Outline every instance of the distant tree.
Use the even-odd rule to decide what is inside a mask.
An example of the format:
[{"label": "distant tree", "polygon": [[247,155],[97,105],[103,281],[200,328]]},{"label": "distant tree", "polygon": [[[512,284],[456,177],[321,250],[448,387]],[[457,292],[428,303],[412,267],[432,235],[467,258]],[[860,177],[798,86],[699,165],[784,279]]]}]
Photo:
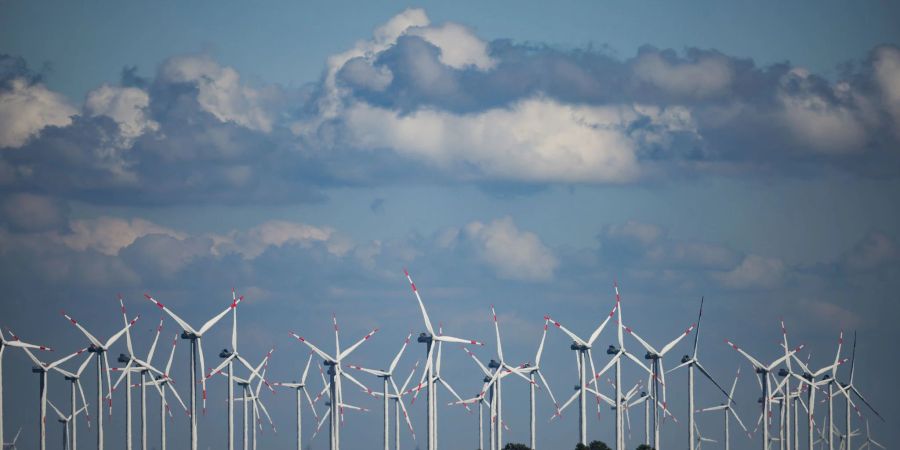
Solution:
[{"label": "distant tree", "polygon": [[507,443],[503,448],[502,450],[531,450],[531,448],[525,445],[526,444],[516,443]]},{"label": "distant tree", "polygon": [[655,450],[654,448],[650,446],[645,444],[642,444],[638,446],[636,450]]},{"label": "distant tree", "polygon": [[575,450],[611,450],[605,442],[595,440],[591,442],[586,446],[580,443],[576,445]]}]

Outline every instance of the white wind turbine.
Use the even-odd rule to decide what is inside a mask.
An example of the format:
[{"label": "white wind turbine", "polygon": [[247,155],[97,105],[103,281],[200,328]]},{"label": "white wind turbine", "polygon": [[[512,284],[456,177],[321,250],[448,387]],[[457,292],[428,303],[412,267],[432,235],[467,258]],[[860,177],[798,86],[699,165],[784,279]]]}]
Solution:
[{"label": "white wind turbine", "polygon": [[[426,416],[427,430],[427,450],[437,450],[437,433],[438,429],[437,422],[436,393],[435,382],[441,379],[433,373],[440,370],[440,350],[438,353],[437,366],[435,366],[432,356],[435,342],[437,342],[439,351],[442,342],[478,345],[483,346],[484,344],[475,340],[446,336],[441,333],[436,335],[418,290],[408,271],[404,270],[405,275],[416,298],[421,311],[425,327],[427,331],[420,334],[417,341],[426,345],[426,361],[422,377],[416,390],[421,391],[423,383],[427,382],[426,389],[427,412]],[[415,401],[414,397],[411,403]]]},{"label": "white wind turbine", "polygon": [[[76,389],[80,394],[83,405],[86,409],[88,404],[80,381],[80,377],[91,361],[93,354],[89,354],[74,373],[61,368],[57,366],[55,370],[63,374],[66,380],[70,382],[70,409],[71,423],[69,427],[70,434],[71,450],[77,450],[77,416]],[[90,418],[89,411],[85,409],[85,416],[90,427]]]},{"label": "white wind turbine", "polygon": [[[593,362],[591,350],[592,346],[616,311],[617,304],[586,341],[579,337],[548,315],[544,319],[548,320],[572,339],[570,349],[576,352],[576,365],[578,372],[578,383],[576,391],[566,403],[571,403],[576,396],[579,400],[579,427],[578,442],[587,446],[586,402],[586,387],[588,383],[585,373],[588,361],[590,363],[591,373],[597,373]],[[594,391],[598,391],[597,386],[597,377],[595,374],[590,382],[594,383]],[[600,397],[597,395],[598,415],[600,408]],[[623,353],[627,356],[634,358],[630,353]],[[558,415],[563,408],[559,408]]]},{"label": "white wind turbine", "polygon": [[[183,330],[181,338],[191,341],[190,356],[190,397],[190,450],[197,450],[198,443],[196,411],[196,389],[197,373],[196,360],[199,355],[200,370],[201,374],[205,372],[205,363],[202,346],[202,336],[229,312],[237,307],[242,298],[235,298],[233,293],[233,300],[230,306],[206,322],[198,330],[192,327],[162,303],[148,294],[143,295],[171,317]],[[206,378],[201,376],[200,381],[202,388],[202,403],[204,412],[206,408]]]},{"label": "white wind turbine", "polygon": [[88,350],[88,348],[84,348],[51,363],[45,363],[36,358],[29,348],[22,347],[28,357],[33,361],[34,365],[32,372],[38,374],[40,378],[39,421],[40,450],[46,450],[46,420],[48,380],[48,375],[49,371],[54,370],[56,367]]},{"label": "white wind turbine", "polygon": [[549,384],[543,375],[540,364],[550,319],[545,319],[542,336],[535,357],[534,364],[527,363],[520,368],[520,373],[527,374],[531,383],[529,388],[530,392],[530,449],[536,450],[536,401],[535,390],[537,387],[535,376],[537,375],[540,379],[556,409],[559,410],[559,405],[553,394]]},{"label": "white wind turbine", "polygon": [[[215,373],[220,373],[226,366],[229,379],[227,389],[227,434],[228,450],[234,450],[234,391],[233,362],[236,360],[251,372],[251,380],[254,376],[262,378],[253,366],[244,358],[240,354],[238,350],[237,317],[237,309],[233,307],[232,315],[231,350],[227,349],[223,349],[218,355],[225,360],[218,366],[213,369],[206,375],[205,379],[209,379]],[[235,289],[232,289],[233,301],[238,303],[243,300],[244,296],[236,297]]]},{"label": "white wind turbine", "polygon": [[[503,355],[502,343],[500,336],[499,324],[496,312],[493,305],[491,305],[491,312],[495,330],[497,354],[499,361],[493,359],[489,362],[488,367],[496,370],[495,375],[505,370],[509,373],[517,375],[529,383],[532,390],[531,394],[532,400],[534,396],[533,389],[537,386],[533,379],[525,376],[522,371],[523,367],[515,367],[507,363]],[[493,383],[495,395],[493,400],[496,411],[496,420],[498,424],[503,425],[502,380],[504,376],[494,376]],[[497,448],[503,447],[503,427],[498,425],[495,429],[495,439]],[[531,444],[534,445],[534,435],[532,432],[531,439]],[[534,430],[534,420],[531,420],[532,430]],[[440,363],[440,357],[437,362]]]},{"label": "white wind turbine", "polygon": [[886,447],[872,439],[871,435],[868,421],[866,421],[866,439],[864,443],[860,446],[858,450],[866,449],[867,450],[872,450],[873,445],[882,449],[882,450],[886,450]]},{"label": "white wind turbine", "polygon": [[[124,368],[109,368],[112,372],[123,372],[111,389],[108,399],[111,403],[111,396],[124,378],[126,385],[126,403],[125,407],[126,423],[125,435],[126,439],[125,450],[131,450],[133,444],[132,433],[132,424],[131,379],[132,372],[139,372],[141,379],[141,434],[142,450],[147,450],[146,415],[146,390],[144,384],[148,370],[163,375],[160,371],[150,365],[162,327],[162,318],[156,329],[156,333],[146,359],[136,358],[130,334],[130,330],[126,329],[126,346],[127,354],[120,354],[117,360],[120,363],[126,364]],[[123,321],[128,324],[123,298],[119,298]]]},{"label": "white wind turbine", "polygon": [[479,403],[479,447],[483,442],[483,408],[485,395],[491,395],[488,403],[489,411],[489,431],[490,447],[492,450],[496,448],[498,441],[496,438],[497,434],[495,424],[499,427],[506,424],[498,419],[497,408],[498,404],[497,399],[497,385],[496,381],[509,375],[515,373],[524,376],[516,369],[494,365],[485,365],[467,348],[463,346],[463,350],[474,360],[482,372],[484,384],[479,392],[475,397],[468,399],[450,403],[450,405],[463,405],[468,409],[469,404]]},{"label": "white wind turbine", "polygon": [[[851,398],[851,394],[855,394],[876,416],[883,421],[885,420],[864,397],[863,397],[854,384],[855,362],[855,354],[857,339],[856,332],[854,332],[854,338],[851,356],[850,372],[848,382],[846,383],[839,382],[840,388],[845,396],[846,409],[845,412],[845,431],[847,436],[847,448],[851,448],[851,442],[850,435],[852,437],[850,419],[850,411],[852,403]],[[858,415],[859,410],[856,408]]]},{"label": "white wind turbine", "polygon": [[110,413],[111,415],[111,391],[112,387],[111,376],[109,370],[108,352],[111,346],[135,324],[140,317],[140,314],[126,324],[123,328],[106,340],[102,342],[89,332],[78,322],[64,312],[61,314],[80,331],[88,340],[91,344],[87,351],[96,354],[97,396],[97,446],[98,450],[103,450],[104,446],[103,417],[102,405],[103,401],[103,374],[106,373]]},{"label": "white wind turbine", "polygon": [[694,445],[699,445],[699,440],[695,438],[694,434],[698,429],[695,424],[694,414],[695,412],[694,389],[694,370],[695,368],[721,391],[727,398],[729,402],[733,402],[733,398],[716,382],[707,370],[702,365],[697,357],[700,326],[701,321],[704,298],[701,296],[701,303],[694,335],[693,351],[691,355],[684,355],[681,360],[681,364],[670,370],[672,372],[682,367],[687,367],[688,371],[688,381],[689,413],[688,423],[689,433],[690,450],[694,450]]},{"label": "white wind turbine", "polygon": [[11,442],[8,443],[0,441],[0,448],[5,449],[17,449],[16,443],[21,432],[21,426],[15,435],[14,438]]},{"label": "white wind turbine", "polygon": [[725,450],[730,450],[730,432],[729,428],[730,420],[730,416],[733,416],[744,431],[750,438],[750,434],[737,413],[732,406],[734,396],[734,392],[740,375],[740,367],[739,367],[732,385],[731,389],[726,395],[726,401],[721,405],[699,409],[695,412],[724,411],[724,442]]},{"label": "white wind turbine", "polygon": [[[242,423],[243,427],[242,442],[242,446],[243,450],[249,450],[250,440],[248,423],[249,419],[248,408],[253,401],[253,419],[252,438],[254,448],[256,444],[256,423],[259,411],[256,404],[258,395],[258,391],[262,384],[266,384],[269,389],[274,391],[273,389],[264,378],[268,365],[269,360],[275,349],[273,346],[267,353],[259,364],[250,370],[250,374],[246,379],[236,376],[226,374],[220,370],[211,371],[211,374],[216,374],[224,376],[241,387],[243,397],[234,399],[233,401],[242,402]],[[260,383],[255,392],[251,385],[255,378],[260,378]],[[263,409],[268,417],[268,413],[263,405]],[[269,421],[272,422],[270,417]]]},{"label": "white wind turbine", "polygon": [[[323,384],[323,388],[313,400],[313,404],[317,403],[322,397],[327,397],[326,404],[329,408],[321,418],[317,424],[316,430],[313,434],[312,439],[315,439],[325,422],[331,418],[331,406],[332,402],[331,397],[331,384],[326,380],[324,369],[320,365],[319,369],[321,380]],[[352,411],[369,412],[368,408],[352,405],[342,401],[338,406],[338,409],[348,409]],[[343,418],[341,417],[340,422],[340,426],[343,426]],[[368,388],[363,389],[367,390]]]},{"label": "white wind turbine", "polygon": [[[410,333],[406,338],[400,350],[396,355],[386,370],[379,370],[366,368],[356,365],[348,364],[348,367],[359,370],[382,379],[383,389],[380,394],[383,398],[383,446],[384,450],[389,450],[389,410],[389,400],[393,398],[398,401],[396,406],[403,408],[403,412],[412,433],[412,428],[405,406],[402,402],[401,393],[392,377],[395,369],[407,346],[413,333]],[[396,438],[398,448],[399,446],[399,434]],[[368,393],[375,395],[377,394],[369,390]],[[393,394],[389,393],[391,388],[393,389]],[[399,424],[397,424],[397,432],[399,429]]]},{"label": "white wind turbine", "polygon": [[79,414],[87,410],[87,404],[73,413],[67,416],[62,413],[52,402],[48,400],[49,406],[54,410],[58,417],[58,421],[63,425],[63,450],[72,450],[70,435],[70,422],[72,427],[74,427],[74,423],[72,423],[75,417]]},{"label": "white wind turbine", "polygon": [[[653,372],[648,368],[636,357],[627,351],[624,344],[623,331],[626,330],[623,320],[623,309],[617,283],[614,283],[614,290],[616,298],[616,305],[613,311],[617,313],[617,336],[618,348],[612,345],[608,347],[606,353],[613,356],[612,358],[602,370],[594,375],[595,389],[597,389],[596,381],[610,368],[615,364],[615,396],[617,400],[614,401],[613,407],[615,411],[615,422],[616,450],[625,450],[624,433],[624,428],[622,410],[627,408],[620,408],[619,405],[628,406],[626,398],[624,400],[621,390],[621,368],[622,356],[627,357],[633,361],[652,376]],[[599,413],[599,401],[598,403],[598,415]]]},{"label": "white wind turbine", "polygon": [[[645,359],[651,360],[651,377],[652,385],[647,387],[650,388],[652,397],[656,400],[653,404],[653,448],[659,450],[660,446],[659,431],[660,433],[659,412],[659,408],[661,405],[665,415],[668,410],[666,395],[665,372],[663,361],[664,356],[695,328],[696,324],[693,324],[674,339],[665,345],[658,351],[638,335],[629,326],[623,329],[636,339],[646,350]],[[662,403],[659,402],[659,387],[662,386]]]},{"label": "white wind turbine", "polygon": [[140,386],[149,385],[156,387],[160,397],[160,450],[166,450],[167,446],[166,413],[168,412],[169,418],[173,417],[167,400],[166,389],[172,392],[176,399],[180,404],[186,415],[190,416],[190,412],[175,388],[173,379],[169,376],[179,335],[175,334],[173,339],[171,349],[163,375],[158,375],[153,379],[143,381]]},{"label": "white wind turbine", "polygon": [[[259,366],[260,376],[252,374],[246,379],[234,376],[232,378],[240,385],[244,387],[244,394],[242,397],[234,400],[242,403],[244,415],[243,419],[245,428],[244,433],[244,448],[247,448],[246,435],[247,437],[247,431],[246,427],[248,418],[247,413],[248,406],[252,405],[252,440],[250,449],[256,450],[257,446],[257,429],[262,430],[262,425],[261,418],[264,413],[274,432],[277,432],[275,425],[260,397],[260,392],[264,383],[274,394],[274,390],[265,379],[265,375],[268,365],[268,361],[272,351],[270,351]],[[255,388],[251,388],[250,386],[254,378],[260,378]],[[228,376],[221,372],[216,372],[222,375]]]},{"label": "white wind turbine", "polygon": [[306,364],[299,381],[295,382],[274,382],[273,386],[285,387],[296,390],[296,428],[297,450],[302,450],[302,404],[304,395],[308,403],[309,407],[313,414],[315,419],[316,424],[319,419],[318,415],[312,400],[306,388],[306,383],[313,355],[313,352],[311,351]]},{"label": "white wind turbine", "polygon": [[[763,364],[738,347],[737,345],[726,339],[725,342],[742,355],[750,362],[759,376],[762,394],[762,414],[766,417],[770,409],[769,402],[771,395],[770,390],[769,373],[787,359],[804,347],[801,345],[775,360],[775,361],[768,365]],[[769,436],[768,420],[763,420],[763,437],[762,442],[763,450],[768,450]]]},{"label": "white wind turbine", "polygon": [[0,331],[0,445],[5,445],[4,424],[4,419],[3,414],[4,410],[3,403],[3,357],[6,347],[21,348],[27,348],[45,351],[53,351],[48,347],[27,343],[22,341],[15,336],[8,340],[3,337],[2,331]]},{"label": "white wind turbine", "polygon": [[690,433],[693,435],[696,435],[695,441],[695,445],[698,450],[702,450],[702,443],[704,442],[717,443],[717,441],[710,438],[704,437],[700,432],[699,428],[694,423],[694,433]]},{"label": "white wind turbine", "polygon": [[333,321],[335,336],[335,349],[334,356],[329,355],[302,337],[293,332],[289,334],[306,345],[324,360],[324,364],[330,367],[328,371],[330,378],[329,384],[331,403],[330,411],[331,417],[331,449],[336,450],[340,448],[340,428],[338,419],[342,419],[344,406],[341,379],[346,378],[368,392],[369,388],[357,380],[351,375],[343,370],[342,361],[378,331],[377,327],[353,345],[342,351],[340,346],[339,331],[335,315],[333,313]]},{"label": "white wind turbine", "polygon": [[[835,358],[833,363],[818,370],[813,371],[801,360],[792,354],[795,361],[803,371],[802,375],[794,373],[790,375],[808,386],[808,399],[807,403],[808,423],[808,442],[809,450],[812,450],[814,443],[813,429],[814,425],[815,393],[821,386],[830,385],[839,366],[848,360],[846,359],[840,360],[840,352],[843,340],[841,331],[838,342],[838,347]],[[816,378],[829,372],[831,375],[817,382]],[[826,437],[826,442],[831,442],[831,434],[830,431]],[[830,430],[831,423],[830,421],[827,425],[826,430]]]}]

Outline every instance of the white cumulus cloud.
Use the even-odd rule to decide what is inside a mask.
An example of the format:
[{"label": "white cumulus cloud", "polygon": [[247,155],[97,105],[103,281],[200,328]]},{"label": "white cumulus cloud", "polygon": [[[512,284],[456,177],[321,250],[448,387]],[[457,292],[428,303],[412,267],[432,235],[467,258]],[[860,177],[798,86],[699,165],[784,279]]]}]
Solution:
[{"label": "white cumulus cloud", "polygon": [[7,147],[20,147],[31,137],[47,126],[66,126],[72,122],[71,116],[77,114],[77,110],[68,104],[63,96],[55,92],[49,90],[42,84],[33,84],[21,78],[11,80],[9,90],[0,90],[0,148]]},{"label": "white cumulus cloud", "polygon": [[470,223],[463,228],[462,233],[474,245],[477,255],[481,260],[494,269],[501,278],[532,281],[545,281],[553,278],[555,269],[559,266],[559,261],[550,249],[546,247],[536,234],[526,231],[519,230],[511,218],[507,217],[486,224],[478,221]]},{"label": "white cumulus cloud", "polygon": [[122,136],[127,139],[136,138],[148,131],[156,131],[160,125],[148,117],[147,110],[150,101],[148,93],[141,89],[132,87],[119,87],[104,85],[88,93],[85,105],[85,110],[91,116],[103,115],[112,118],[118,125]]}]

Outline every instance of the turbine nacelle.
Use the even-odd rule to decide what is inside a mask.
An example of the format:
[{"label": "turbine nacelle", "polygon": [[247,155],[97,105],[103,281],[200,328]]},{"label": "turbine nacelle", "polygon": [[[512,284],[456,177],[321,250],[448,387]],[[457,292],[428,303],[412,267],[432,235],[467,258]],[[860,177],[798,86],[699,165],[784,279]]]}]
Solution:
[{"label": "turbine nacelle", "polygon": [[781,368],[778,373],[778,376],[783,377],[790,375],[790,373],[787,369],[783,368]]},{"label": "turbine nacelle", "polygon": [[647,351],[645,354],[645,359],[650,360],[657,360],[660,358],[658,354]]},{"label": "turbine nacelle", "polygon": [[426,332],[421,332],[416,340],[420,343],[431,343],[433,340],[433,336],[430,334]]},{"label": "turbine nacelle", "polygon": [[681,359],[680,363],[681,362],[683,364],[689,362],[691,359],[689,355],[684,355]]},{"label": "turbine nacelle", "polygon": [[118,362],[123,364],[127,363],[131,360],[131,356],[127,354],[121,352],[117,359]]},{"label": "turbine nacelle", "polygon": [[219,357],[224,359],[229,357],[232,356],[233,352],[228,350],[229,349],[224,349],[219,353]]},{"label": "turbine nacelle", "polygon": [[573,341],[569,348],[572,350],[581,351],[585,351],[590,349],[590,346],[580,344],[577,342]]},{"label": "turbine nacelle", "polygon": [[499,369],[501,366],[499,362],[492,358],[488,364],[488,367],[492,369]]},{"label": "turbine nacelle", "polygon": [[609,355],[613,355],[619,353],[620,349],[613,345],[609,345],[606,351],[607,354]]},{"label": "turbine nacelle", "polygon": [[198,338],[200,336],[198,336],[194,333],[184,330],[181,335],[181,339],[188,340],[194,340]]}]

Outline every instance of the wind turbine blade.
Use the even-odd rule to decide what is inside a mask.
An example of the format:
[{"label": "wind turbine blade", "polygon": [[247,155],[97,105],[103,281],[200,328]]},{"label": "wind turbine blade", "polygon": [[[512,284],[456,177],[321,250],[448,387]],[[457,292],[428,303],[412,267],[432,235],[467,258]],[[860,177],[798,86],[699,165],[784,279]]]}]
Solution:
[{"label": "wind turbine blade", "polygon": [[371,337],[380,330],[376,328],[362,338],[350,347],[343,351],[338,357],[339,360],[341,360],[350,354]]},{"label": "wind turbine blade", "polygon": [[685,337],[689,335],[696,326],[696,324],[693,324],[685,330],[683,334],[680,335],[672,341],[665,345],[660,351],[659,355],[662,356],[672,349],[679,342]]},{"label": "wind turbine blade", "polygon": [[169,353],[169,359],[166,363],[166,378],[168,378],[170,373],[172,373],[172,360],[175,355],[175,346],[178,345],[178,334],[177,332],[172,340],[172,349]]},{"label": "wind turbine blade", "polygon": [[[82,405],[86,407],[88,406],[86,399],[86,397],[79,379],[75,380],[76,386],[78,390],[82,401]],[[90,427],[90,412],[86,408],[85,412],[85,416],[89,427]]]},{"label": "wind turbine blade", "polygon": [[305,397],[307,401],[307,403],[314,416],[317,422],[319,419],[319,417],[313,401],[309,394],[307,389],[303,389],[303,392]]},{"label": "wind turbine blade", "polygon": [[550,388],[550,386],[540,370],[538,370],[537,373],[546,389],[547,392],[554,404],[554,405],[557,409],[559,408],[559,404],[555,398],[555,397]]},{"label": "wind turbine blade", "polygon": [[[457,399],[457,401],[462,402],[461,398],[448,382],[446,381],[442,378],[438,378],[438,383],[444,386],[453,396],[453,397]],[[468,405],[464,405],[467,410],[469,410],[469,409]]]},{"label": "wind turbine blade", "polygon": [[622,349],[621,351],[623,354],[634,362],[641,368],[649,374],[647,375],[652,375],[652,372],[650,368],[649,368],[639,359],[626,350]]},{"label": "wind turbine blade", "polygon": [[561,417],[562,412],[577,398],[579,394],[579,391],[575,391],[571,397],[560,407],[558,407],[556,413],[552,416],[551,417],[551,421],[552,419],[557,417]]},{"label": "wind turbine blade", "polygon": [[[202,411],[205,416],[206,410],[206,402],[207,398],[206,381],[205,377],[202,375],[206,372],[205,365],[205,361],[203,349],[202,344],[202,338],[198,337],[196,340],[198,357],[200,365],[200,379],[199,381],[201,385],[201,399]],[[196,383],[198,380],[191,380],[192,383]]]},{"label": "wind turbine blade", "polygon": [[242,295],[236,299],[234,299],[230,305],[225,309],[209,320],[205,323],[201,327],[195,334],[201,336],[206,333],[206,332],[226,315],[237,307],[244,297]]},{"label": "wind turbine blade", "polygon": [[616,311],[618,305],[613,307],[613,308],[605,319],[601,323],[595,331],[591,335],[587,343],[589,345],[593,345],[593,344],[599,336],[607,324],[614,315]]},{"label": "wind turbine blade", "polygon": [[483,372],[485,376],[491,376],[492,372],[477,358],[478,357],[465,346],[461,346],[466,353],[472,358]]},{"label": "wind turbine blade", "polygon": [[393,374],[393,372],[409,343],[412,335],[411,331],[406,338],[400,350],[392,361],[387,371],[389,374]]},{"label": "wind turbine blade", "polygon": [[333,362],[337,362],[335,358],[333,358],[324,352],[301,336],[300,336],[293,332],[289,332],[289,335],[293,337],[307,346],[321,358],[326,361]]},{"label": "wind turbine blade", "polygon": [[696,362],[695,360],[691,359],[685,362],[684,362],[673,368],[668,370],[667,373],[670,373],[675,371],[683,367],[689,366],[690,365]]},{"label": "wind turbine blade", "polygon": [[645,341],[630,328],[626,326],[624,330],[632,336],[644,347],[646,351],[655,354],[659,354],[659,352],[653,348],[650,344]]},{"label": "wind turbine blade", "polygon": [[763,367],[770,371],[779,365],[794,354],[804,348],[805,344],[802,344],[797,347],[793,349],[785,355],[777,359],[771,364],[767,367]]},{"label": "wind turbine blade", "polygon": [[[414,391],[413,398],[410,403],[413,404],[417,398],[419,392],[422,388],[426,378],[429,374],[432,364],[432,355],[434,348],[433,344],[428,350],[427,355],[427,360],[422,375],[418,384],[416,388],[410,389]],[[430,382],[432,381],[428,380]]]},{"label": "wind turbine blade", "polygon": [[[95,337],[90,333],[73,318],[67,314],[63,310],[62,315],[80,331],[81,331],[90,342],[96,346],[102,347],[102,343]],[[7,330],[11,333],[12,335],[11,331]]]},{"label": "wind turbine blade", "polygon": [[[237,353],[233,353],[226,358],[217,366],[204,375],[201,375],[208,379],[215,375],[221,373],[224,368],[228,366],[229,363],[237,359]],[[251,371],[253,370],[252,366],[245,364]]]},{"label": "wind turbine blade", "polygon": [[173,319],[183,330],[193,334],[197,334],[195,330],[185,321],[178,316],[171,310],[163,304],[148,294],[146,293],[143,295],[150,301],[154,303],[157,307],[163,311]]},{"label": "wind turbine blade", "polygon": [[502,348],[502,344],[500,336],[499,326],[496,311],[495,313],[494,305],[491,305],[491,313],[493,318],[493,322],[495,330],[497,350],[498,356],[501,361],[505,361],[503,355]]},{"label": "wind turbine blade", "polygon": [[730,392],[729,390],[728,398],[732,399],[732,403],[734,401],[733,398],[736,385],[740,376],[740,367],[738,367],[735,378],[732,385]]},{"label": "wind turbine blade", "polygon": [[853,393],[857,395],[870,410],[880,419],[884,422],[885,420],[874,408],[861,394],[856,388],[857,387],[850,385],[851,389]]},{"label": "wind turbine blade", "polygon": [[47,402],[49,405],[55,412],[61,420],[68,421],[69,418],[62,413],[52,402],[52,401],[48,400]]},{"label": "wind turbine blade", "polygon": [[399,404],[405,420],[407,424],[409,431],[415,441],[415,433],[405,406],[402,397],[401,390],[398,390],[397,386],[393,380],[393,378],[390,378],[390,381],[395,394],[397,397],[397,404]]},{"label": "wind turbine blade", "polygon": [[[108,405],[109,415],[112,415],[112,390],[111,375],[110,366],[108,358],[108,352],[102,352],[104,365],[107,369],[106,372],[106,378],[108,390],[107,397],[107,401]],[[102,389],[102,385],[98,388]]]},{"label": "wind turbine blade", "polygon": [[621,358],[622,352],[620,351],[602,368],[600,372],[595,372],[593,379],[596,380],[602,376],[606,371],[613,367],[616,362]]},{"label": "wind turbine blade", "polygon": [[401,388],[400,392],[404,394],[408,393],[407,392],[406,389],[414,374],[419,364],[419,360],[417,360],[414,365],[408,376],[404,382]]},{"label": "wind turbine blade", "polygon": [[80,355],[88,350],[88,347],[86,347],[64,357],[49,364],[45,366],[47,370],[52,369],[79,355]]},{"label": "wind turbine blade", "polygon": [[423,302],[415,284],[411,278],[409,274],[408,270],[404,269],[404,272],[407,278],[413,292],[418,302],[423,318],[425,326],[429,334],[434,335],[434,331]]},{"label": "wind turbine blade", "polygon": [[722,410],[728,408],[728,405],[717,405],[719,406],[715,406],[699,409],[694,412],[704,412],[717,411]]},{"label": "wind turbine blade", "polygon": [[748,431],[746,427],[742,421],[739,416],[735,411],[734,409],[729,409],[729,411],[737,421],[738,423],[745,432],[749,432]]},{"label": "wind turbine blade", "polygon": [[584,346],[588,346],[588,343],[583,340],[576,335],[558,322],[553,319],[547,314],[544,318],[566,334],[574,341],[579,344]]},{"label": "wind turbine blade", "polygon": [[696,359],[697,355],[700,324],[702,317],[703,306],[705,298],[701,295],[701,303],[698,315],[698,319],[696,323],[696,331],[694,337],[692,359]]},{"label": "wind turbine blade", "polygon": [[26,354],[33,363],[39,367],[43,367],[46,365],[45,364],[36,358],[30,350],[29,348],[23,348]]},{"label": "wind turbine blade", "polygon": [[725,342],[735,350],[745,357],[749,361],[750,361],[753,366],[758,369],[764,369],[767,367],[761,363],[744,351],[737,346],[737,345],[726,339]]},{"label": "wind turbine blade", "polygon": [[442,342],[466,344],[484,346],[485,344],[476,340],[466,339],[443,335],[433,336],[434,341]]},{"label": "wind turbine blade", "polygon": [[382,377],[390,375],[388,372],[386,372],[374,369],[371,369],[356,365],[352,364],[346,364],[347,367],[353,369],[375,376]]},{"label": "wind turbine blade", "polygon": [[47,347],[42,345],[37,345],[24,342],[7,327],[7,332],[10,334],[11,338],[10,340],[3,339],[1,331],[0,334],[0,341],[2,341],[2,345],[7,346],[19,348],[26,348],[45,351],[52,351],[51,347]]},{"label": "wind turbine blade", "polygon": [[126,309],[124,305],[124,300],[122,296],[118,294],[118,298],[122,315],[126,338],[126,348],[129,355],[134,355],[134,351],[133,348],[129,329],[127,316]]},{"label": "wind turbine blade", "polygon": [[354,377],[345,371],[341,371],[340,374],[345,377],[358,386],[371,396],[373,392],[372,389],[368,387],[362,383]]},{"label": "wind turbine blade", "polygon": [[300,382],[301,385],[305,385],[312,360],[313,354],[314,352],[310,351],[310,353],[308,359],[301,377]]},{"label": "wind turbine blade", "polygon": [[549,324],[549,319],[545,318],[545,323],[543,327],[543,332],[535,358],[535,366],[540,368],[540,362],[543,350],[548,328]]},{"label": "wind turbine blade", "polygon": [[[141,318],[140,314],[133,319],[129,322],[119,331],[111,337],[103,344],[102,348],[107,349],[111,347],[122,335],[128,333],[131,327]],[[128,352],[131,353],[131,351]]]},{"label": "wind turbine blade", "polygon": [[711,382],[728,398],[730,402],[734,401],[732,397],[720,386],[718,382],[716,382],[706,369],[697,361],[696,365],[700,372]]}]

